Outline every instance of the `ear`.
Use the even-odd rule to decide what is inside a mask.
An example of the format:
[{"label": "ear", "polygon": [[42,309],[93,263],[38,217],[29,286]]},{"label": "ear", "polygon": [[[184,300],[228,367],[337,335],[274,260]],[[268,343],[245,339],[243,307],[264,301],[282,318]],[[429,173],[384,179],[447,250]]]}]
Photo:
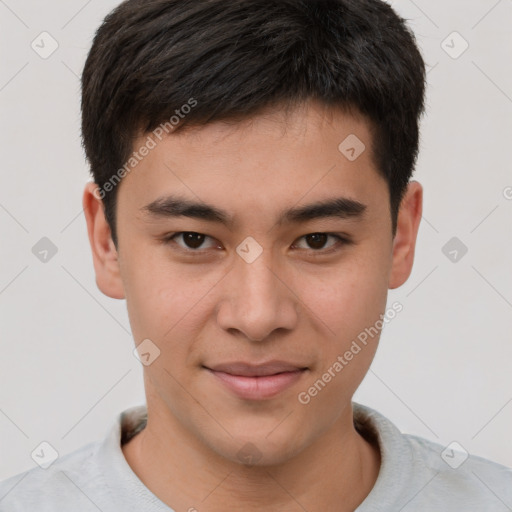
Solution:
[{"label": "ear", "polygon": [[406,282],[412,270],[416,240],[420,222],[422,215],[423,191],[421,184],[415,181],[411,181],[403,198],[400,207],[397,222],[397,228],[393,243],[392,264],[388,287],[391,289],[397,288]]},{"label": "ear", "polygon": [[118,258],[118,253],[111,236],[111,231],[104,214],[104,206],[102,202],[98,185],[96,183],[88,182],[84,190],[82,202],[86,220],[89,240],[91,247],[96,278],[96,283],[99,289],[106,295],[112,298],[119,299],[125,299]]}]

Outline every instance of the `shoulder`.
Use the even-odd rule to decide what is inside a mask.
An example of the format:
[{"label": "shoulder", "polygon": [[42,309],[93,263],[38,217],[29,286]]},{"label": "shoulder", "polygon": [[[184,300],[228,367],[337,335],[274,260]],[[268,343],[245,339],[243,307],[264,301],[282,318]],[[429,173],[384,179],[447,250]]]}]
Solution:
[{"label": "shoulder", "polygon": [[[410,446],[415,468],[420,472],[427,468],[429,472],[429,480],[424,483],[431,491],[423,493],[431,500],[433,496],[443,497],[445,502],[451,500],[459,505],[462,499],[473,510],[489,510],[491,504],[496,507],[491,510],[510,510],[512,506],[512,469],[487,459],[468,453],[458,442],[451,443],[447,446],[413,435],[403,434],[404,438]],[[417,501],[421,501],[420,494]]]},{"label": "shoulder", "polygon": [[27,471],[18,474],[0,482],[0,511],[17,512],[37,510],[41,512],[54,511],[57,504],[60,510],[73,510],[78,512],[94,508],[88,495],[88,489],[93,486],[96,494],[102,490],[102,476],[96,461],[96,454],[102,441],[95,441],[59,458],[46,469],[38,466]]},{"label": "shoulder", "polygon": [[0,482],[0,512],[55,512],[55,510],[72,510],[73,512],[123,510],[162,510],[161,505],[151,492],[145,488],[126,462],[122,450],[122,439],[128,439],[144,425],[147,413],[145,406],[138,405],[130,408],[118,414],[102,439],[90,442],[76,450],[59,458],[45,469],[38,466]]},{"label": "shoulder", "polygon": [[404,512],[419,512],[463,510],[467,512],[510,512],[512,508],[512,469],[478,456],[469,454],[459,443],[451,443],[446,446],[415,435],[403,433],[387,418],[375,410],[354,402],[354,423],[358,431],[368,439],[374,439],[378,443],[381,454],[381,468],[373,489],[358,511],[371,512],[386,510],[400,510]]}]

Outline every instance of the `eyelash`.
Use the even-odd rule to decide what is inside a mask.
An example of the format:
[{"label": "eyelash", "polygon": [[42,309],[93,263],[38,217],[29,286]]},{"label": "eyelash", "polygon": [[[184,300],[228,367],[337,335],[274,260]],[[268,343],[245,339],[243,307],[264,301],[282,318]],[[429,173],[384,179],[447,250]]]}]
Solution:
[{"label": "eyelash", "polygon": [[[343,234],[343,236],[338,234],[325,232],[313,232],[302,236],[297,240],[300,240],[311,235],[325,235],[337,239],[337,243],[327,249],[317,249],[319,250],[311,249],[310,252],[315,256],[327,255],[338,251],[342,248],[339,246],[345,246],[353,243],[351,239]],[[202,254],[209,250],[207,249],[194,249],[188,248],[186,249],[178,245],[174,240],[177,236],[188,234],[200,235],[205,237],[205,239],[211,238],[210,239],[214,240],[214,238],[197,232],[187,231],[183,231],[170,234],[164,237],[161,241],[165,244],[172,244],[177,246],[178,250],[190,254]],[[308,249],[298,249],[302,251],[308,251]]]}]

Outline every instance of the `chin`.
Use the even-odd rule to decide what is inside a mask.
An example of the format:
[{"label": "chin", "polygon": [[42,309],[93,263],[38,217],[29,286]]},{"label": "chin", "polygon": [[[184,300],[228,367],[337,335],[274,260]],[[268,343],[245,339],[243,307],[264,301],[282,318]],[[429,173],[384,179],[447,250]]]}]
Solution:
[{"label": "chin", "polygon": [[254,430],[253,436],[246,430],[238,436],[231,432],[233,437],[223,438],[221,442],[215,442],[210,444],[210,448],[215,451],[218,455],[234,463],[249,467],[261,467],[281,465],[285,463],[302,451],[306,447],[296,440],[292,434],[283,429],[279,436],[272,432],[268,437],[267,434],[271,429],[260,429]]}]

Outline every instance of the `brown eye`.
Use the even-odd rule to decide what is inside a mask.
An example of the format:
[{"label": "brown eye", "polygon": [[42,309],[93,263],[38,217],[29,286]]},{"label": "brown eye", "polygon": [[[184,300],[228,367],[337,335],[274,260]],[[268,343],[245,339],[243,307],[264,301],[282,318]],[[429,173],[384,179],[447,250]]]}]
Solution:
[{"label": "brown eye", "polygon": [[323,249],[328,239],[329,235],[324,233],[313,233],[315,234],[306,235],[305,238],[309,246],[314,249]]},{"label": "brown eye", "polygon": [[[210,248],[215,246],[212,239],[208,236],[200,233],[192,232],[181,232],[173,235],[167,238],[167,241],[170,242],[176,243],[180,248],[185,250],[196,251]],[[210,247],[206,246],[207,247],[203,246],[204,242],[208,239],[212,240]]]},{"label": "brown eye", "polygon": [[205,237],[206,236],[198,233],[188,232],[190,233],[186,233],[182,234],[184,243],[190,248],[194,249],[198,249],[202,244],[204,241]]},{"label": "brown eye", "polygon": [[[298,240],[303,240],[306,242],[301,246],[299,242],[298,247],[301,249],[311,249],[314,251],[318,251],[335,247],[337,243],[343,242],[343,239],[339,236],[327,233],[314,233],[303,236]],[[330,239],[334,240],[334,242],[326,246],[329,240]]]}]

